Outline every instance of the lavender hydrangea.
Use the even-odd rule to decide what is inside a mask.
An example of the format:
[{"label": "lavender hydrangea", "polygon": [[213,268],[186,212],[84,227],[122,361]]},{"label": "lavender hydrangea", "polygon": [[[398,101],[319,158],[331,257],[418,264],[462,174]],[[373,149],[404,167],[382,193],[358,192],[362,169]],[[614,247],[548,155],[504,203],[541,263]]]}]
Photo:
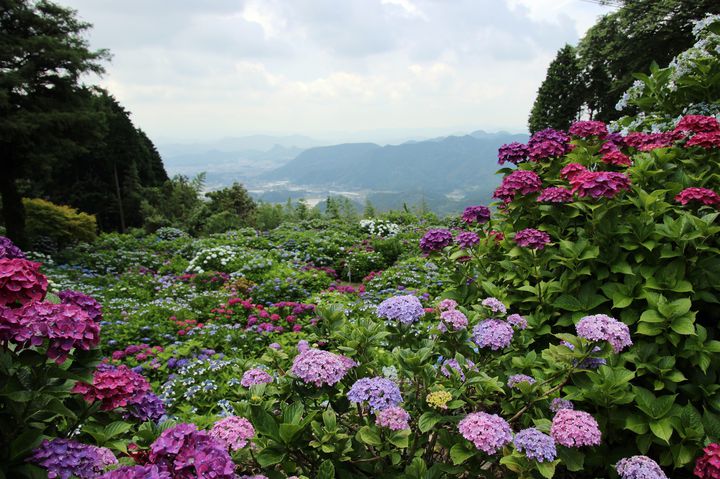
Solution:
[{"label": "lavender hydrangea", "polygon": [[555,398],[551,401],[550,408],[551,412],[555,413],[562,409],[574,409],[573,403],[569,400],[561,398]]},{"label": "lavender hydrangea", "polygon": [[442,323],[450,326],[452,330],[458,331],[464,329],[468,326],[468,319],[461,311],[457,310],[451,310],[447,311],[443,311],[440,315]]},{"label": "lavender hydrangea", "polygon": [[489,298],[484,299],[481,304],[486,307],[490,309],[494,313],[498,313],[502,315],[505,315],[507,311],[505,305],[501,301],[496,298],[492,297],[487,297]]},{"label": "lavender hydrangea", "polygon": [[607,341],[611,346],[614,352],[618,353],[633,344],[630,335],[628,326],[614,318],[603,314],[584,316],[576,325],[576,329],[578,336],[593,341]]},{"label": "lavender hydrangea", "polygon": [[538,462],[553,461],[557,455],[556,447],[553,438],[535,428],[528,428],[520,431],[516,434],[513,442],[516,449],[520,452],[524,452],[525,456]]},{"label": "lavender hydrangea", "polygon": [[532,377],[524,374],[517,374],[509,377],[507,383],[508,387],[512,388],[516,386],[521,383],[535,384],[536,380]]},{"label": "lavender hydrangea", "polygon": [[458,305],[457,301],[450,299],[442,299],[438,304],[438,309],[441,311],[445,311],[452,310],[456,309]]},{"label": "lavender hydrangea", "polygon": [[137,465],[133,466],[124,466],[104,474],[99,479],[172,479],[171,474],[167,471],[159,469],[157,465]]},{"label": "lavender hydrangea", "polygon": [[666,475],[657,463],[649,457],[642,455],[638,455],[627,458],[623,458],[616,464],[615,468],[621,479],[667,479]]},{"label": "lavender hydrangea", "polygon": [[391,380],[383,377],[374,377],[370,378],[362,378],[354,383],[347,394],[348,399],[354,403],[361,403],[367,401],[373,411],[379,411],[397,405],[402,402],[401,392],[397,384]]},{"label": "lavender hydrangea", "polygon": [[244,372],[241,381],[241,386],[248,388],[252,386],[263,384],[267,384],[273,382],[273,378],[269,373],[262,369],[258,368],[253,368]]},{"label": "lavender hydrangea", "polygon": [[526,319],[522,316],[518,314],[510,314],[506,319],[507,322],[515,328],[520,330],[524,330],[528,327],[528,323]]},{"label": "lavender hydrangea", "polygon": [[469,249],[471,248],[480,242],[479,236],[474,232],[465,231],[458,234],[455,240],[457,245],[464,249]]},{"label": "lavender hydrangea", "polygon": [[47,469],[49,478],[69,479],[72,475],[82,479],[93,479],[102,474],[107,466],[118,463],[110,449],[84,444],[70,439],[57,438],[50,440],[45,439],[27,460]]},{"label": "lavender hydrangea", "polygon": [[215,423],[209,432],[209,435],[227,445],[230,450],[235,451],[243,448],[248,445],[255,434],[255,429],[248,419],[235,416],[228,416]]},{"label": "lavender hydrangea", "polygon": [[15,258],[24,259],[26,258],[24,254],[21,249],[16,246],[10,239],[4,236],[0,236],[0,258],[5,258],[10,259]]},{"label": "lavender hydrangea", "polygon": [[389,298],[378,305],[376,312],[377,316],[381,318],[398,321],[403,324],[411,324],[419,320],[425,313],[424,309],[418,298],[412,295],[402,295]]},{"label": "lavender hydrangea", "polygon": [[508,423],[498,415],[481,412],[469,414],[459,422],[458,429],[464,438],[472,442],[476,448],[490,455],[497,453],[500,449],[512,440],[512,432]]},{"label": "lavender hydrangea", "polygon": [[442,250],[444,248],[452,244],[453,240],[452,233],[446,229],[429,229],[420,240],[420,248],[425,253],[430,253]]},{"label": "lavender hydrangea", "polygon": [[409,421],[410,417],[409,413],[402,408],[397,406],[391,406],[376,413],[376,423],[378,426],[387,428],[394,431],[409,429]]},{"label": "lavender hydrangea", "polygon": [[472,340],[479,346],[483,348],[489,348],[492,350],[497,350],[505,348],[511,343],[513,336],[513,328],[506,322],[495,319],[488,319],[483,321],[474,327]]},{"label": "lavender hydrangea", "polygon": [[551,430],[551,435],[557,443],[567,447],[595,446],[600,444],[601,440],[601,433],[597,421],[587,412],[568,409],[561,409],[555,415],[552,421]]},{"label": "lavender hydrangea", "polygon": [[296,356],[293,361],[291,372],[305,383],[312,384],[318,387],[325,385],[333,385],[340,381],[345,375],[349,369],[349,363],[343,361],[338,355],[325,351],[317,349],[307,349]]},{"label": "lavender hydrangea", "polygon": [[[465,381],[465,375],[462,367],[456,359],[452,358],[444,360],[440,368],[440,372],[446,377],[450,378],[453,374],[451,370],[454,370],[459,376],[462,381]],[[475,369],[475,363],[470,360],[466,360],[466,369],[471,370]]]}]

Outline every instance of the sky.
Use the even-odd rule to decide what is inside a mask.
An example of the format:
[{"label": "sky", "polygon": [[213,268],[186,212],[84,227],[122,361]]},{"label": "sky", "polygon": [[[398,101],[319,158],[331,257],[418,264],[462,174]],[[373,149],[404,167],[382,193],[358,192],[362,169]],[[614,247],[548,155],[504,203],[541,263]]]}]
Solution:
[{"label": "sky", "polygon": [[535,94],[553,57],[565,43],[575,43],[608,7],[578,0],[56,0],[77,10],[80,18],[95,25],[88,35],[92,48],[108,48],[113,56],[102,79],[90,79],[108,89],[132,114],[133,121],[156,141],[190,141],[257,134],[299,134],[333,140],[390,135],[436,134],[475,130],[523,132]]}]

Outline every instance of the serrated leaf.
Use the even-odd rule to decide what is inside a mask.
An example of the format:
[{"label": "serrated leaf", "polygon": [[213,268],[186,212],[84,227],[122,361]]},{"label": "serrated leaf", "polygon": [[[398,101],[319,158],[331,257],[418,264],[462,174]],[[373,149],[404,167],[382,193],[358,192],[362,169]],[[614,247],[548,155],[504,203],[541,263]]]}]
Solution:
[{"label": "serrated leaf", "polygon": [[454,465],[458,465],[464,463],[468,459],[473,456],[477,453],[477,451],[468,449],[462,444],[455,444],[450,450],[450,457]]}]

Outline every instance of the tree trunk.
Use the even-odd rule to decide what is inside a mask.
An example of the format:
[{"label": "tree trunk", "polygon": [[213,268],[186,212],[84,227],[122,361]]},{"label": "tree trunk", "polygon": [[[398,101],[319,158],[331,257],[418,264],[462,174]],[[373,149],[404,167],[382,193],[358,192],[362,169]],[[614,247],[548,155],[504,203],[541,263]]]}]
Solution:
[{"label": "tree trunk", "polygon": [[121,227],[121,233],[124,233],[126,229],[123,203],[117,169],[117,163],[114,163],[113,168],[114,166],[114,178],[116,190],[116,194],[118,205],[119,211],[119,215]]},{"label": "tree trunk", "polygon": [[19,248],[24,249],[29,246],[27,240],[25,229],[25,211],[21,196],[17,188],[15,171],[11,164],[11,160],[7,158],[3,158],[2,171],[0,175],[0,195],[2,199],[2,213],[7,235]]}]

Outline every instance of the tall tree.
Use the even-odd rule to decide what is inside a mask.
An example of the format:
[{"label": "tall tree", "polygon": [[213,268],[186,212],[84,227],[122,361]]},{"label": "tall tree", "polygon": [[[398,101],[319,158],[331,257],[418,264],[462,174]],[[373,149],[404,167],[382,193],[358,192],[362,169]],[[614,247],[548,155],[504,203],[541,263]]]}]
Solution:
[{"label": "tall tree", "polygon": [[99,73],[103,71],[101,61],[109,57],[105,50],[92,51],[82,34],[91,26],[77,19],[74,11],[44,0],[38,2],[27,0],[0,0],[0,169],[0,194],[2,198],[2,212],[7,233],[18,245],[26,246],[25,215],[17,180],[47,173],[53,161],[81,150],[84,139],[98,133],[97,113],[92,107],[91,90],[80,82],[81,75],[92,72]]},{"label": "tall tree", "polygon": [[557,129],[567,129],[575,118],[582,104],[583,78],[575,47],[566,44],[563,48],[559,50],[556,57],[550,64],[544,81],[540,87],[529,118],[529,129],[531,133],[550,127]]}]

